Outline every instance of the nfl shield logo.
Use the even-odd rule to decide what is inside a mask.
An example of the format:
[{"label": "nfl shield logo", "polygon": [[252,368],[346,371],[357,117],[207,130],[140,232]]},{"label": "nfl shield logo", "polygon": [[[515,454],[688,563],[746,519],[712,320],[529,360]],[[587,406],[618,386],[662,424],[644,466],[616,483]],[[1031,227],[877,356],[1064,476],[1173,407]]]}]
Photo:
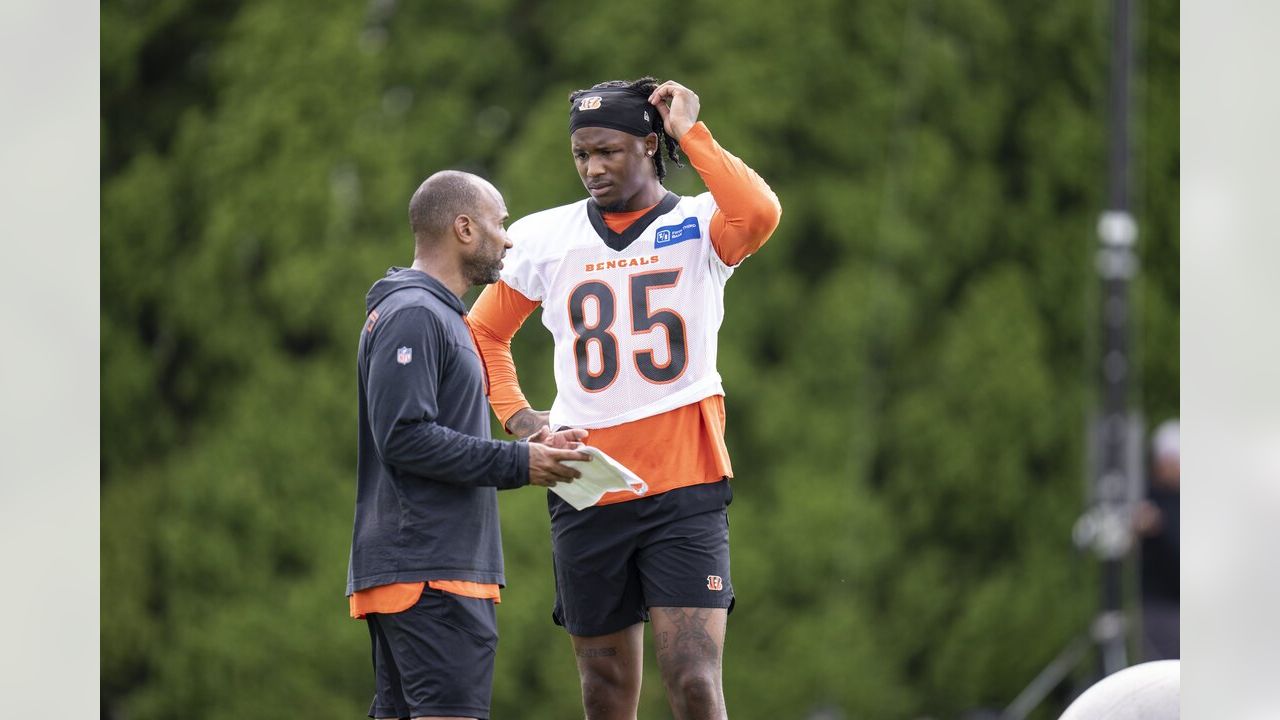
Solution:
[{"label": "nfl shield logo", "polygon": [[412,348],[406,346],[398,348],[396,360],[400,365],[406,365],[410,363],[412,359]]}]

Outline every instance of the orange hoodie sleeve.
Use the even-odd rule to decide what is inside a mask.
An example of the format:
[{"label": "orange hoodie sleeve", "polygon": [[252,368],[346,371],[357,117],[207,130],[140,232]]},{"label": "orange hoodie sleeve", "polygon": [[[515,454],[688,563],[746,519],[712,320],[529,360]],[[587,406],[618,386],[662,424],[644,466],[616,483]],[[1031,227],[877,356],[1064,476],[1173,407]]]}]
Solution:
[{"label": "orange hoodie sleeve", "polygon": [[725,150],[715,141],[704,123],[698,121],[680,140],[680,146],[716,201],[718,209],[711,219],[710,238],[720,258],[729,266],[735,265],[760,248],[768,240],[780,221],[781,207],[776,195],[761,177],[738,158]]},{"label": "orange hoodie sleeve", "polygon": [[503,428],[519,410],[530,407],[520,388],[511,349],[511,340],[524,322],[540,303],[529,299],[500,280],[486,287],[477,299],[466,318],[485,368],[490,403]]}]

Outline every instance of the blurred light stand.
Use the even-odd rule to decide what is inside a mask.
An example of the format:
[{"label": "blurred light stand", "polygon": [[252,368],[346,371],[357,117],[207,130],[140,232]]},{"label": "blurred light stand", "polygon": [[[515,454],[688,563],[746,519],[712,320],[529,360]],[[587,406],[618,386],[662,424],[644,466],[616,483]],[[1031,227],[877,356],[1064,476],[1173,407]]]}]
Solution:
[{"label": "blurred light stand", "polygon": [[1133,402],[1133,363],[1129,347],[1133,329],[1129,287],[1139,268],[1135,251],[1139,228],[1130,210],[1129,133],[1129,106],[1133,51],[1132,39],[1133,7],[1131,0],[1113,0],[1109,117],[1109,201],[1096,226],[1099,243],[1096,260],[1101,286],[1101,327],[1099,369],[1099,404],[1090,427],[1089,456],[1090,479],[1086,511],[1073,527],[1073,541],[1078,548],[1091,551],[1101,564],[1101,603],[1088,629],[1075,639],[1037,675],[1001,714],[1002,720],[1023,720],[1087,658],[1090,648],[1096,649],[1103,678],[1129,665],[1127,648],[1131,625],[1124,609],[1124,564],[1134,545],[1132,515],[1143,485],[1141,443],[1143,424]]}]

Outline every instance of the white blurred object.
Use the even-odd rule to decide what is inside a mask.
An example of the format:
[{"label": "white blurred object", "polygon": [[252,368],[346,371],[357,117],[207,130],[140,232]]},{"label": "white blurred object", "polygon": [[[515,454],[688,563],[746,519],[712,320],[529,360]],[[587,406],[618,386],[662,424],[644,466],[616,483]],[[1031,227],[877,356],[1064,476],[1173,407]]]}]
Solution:
[{"label": "white blurred object", "polygon": [[1169,457],[1176,459],[1180,457],[1180,425],[1178,420],[1174,419],[1165,422],[1158,426],[1153,435],[1152,443],[1154,454],[1159,458]]},{"label": "white blurred object", "polygon": [[1176,660],[1163,660],[1132,666],[1107,677],[1091,687],[1066,709],[1060,720],[1178,720],[1180,712],[1179,700],[1180,690],[1180,662]]}]

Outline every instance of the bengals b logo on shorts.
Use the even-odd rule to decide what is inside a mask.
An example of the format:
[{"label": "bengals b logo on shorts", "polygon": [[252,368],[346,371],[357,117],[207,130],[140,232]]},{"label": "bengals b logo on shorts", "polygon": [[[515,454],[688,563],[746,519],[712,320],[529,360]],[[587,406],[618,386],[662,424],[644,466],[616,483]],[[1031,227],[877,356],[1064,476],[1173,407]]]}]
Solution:
[{"label": "bengals b logo on shorts", "polygon": [[581,111],[599,109],[601,105],[602,97],[600,96],[591,96],[582,99],[577,110]]},{"label": "bengals b logo on shorts", "polygon": [[714,591],[721,591],[723,588],[722,576],[710,575],[707,578],[707,589]]}]

